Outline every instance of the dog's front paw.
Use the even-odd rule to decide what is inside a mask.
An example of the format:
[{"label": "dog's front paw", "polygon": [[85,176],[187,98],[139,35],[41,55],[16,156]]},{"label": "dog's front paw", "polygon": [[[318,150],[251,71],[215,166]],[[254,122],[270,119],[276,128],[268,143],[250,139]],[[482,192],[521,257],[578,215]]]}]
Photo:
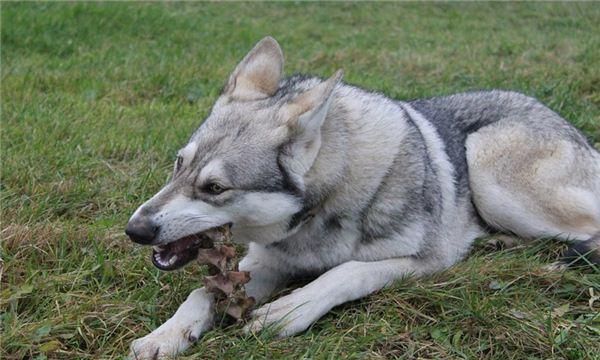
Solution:
[{"label": "dog's front paw", "polygon": [[186,300],[179,308],[173,317],[151,333],[139,339],[133,341],[130,348],[129,358],[137,360],[156,359],[169,359],[183,352],[199,338],[201,334],[212,326],[214,317],[214,303],[213,296],[204,289],[197,289],[192,292]]},{"label": "dog's front paw", "polygon": [[302,288],[273,302],[264,305],[252,313],[252,319],[245,328],[245,332],[255,332],[263,330],[272,330],[280,337],[292,336],[307,329],[310,325],[321,317],[325,313],[323,303],[306,288]]},{"label": "dog's front paw", "polygon": [[133,341],[130,348],[131,350],[129,358],[133,360],[162,359],[170,359],[184,351],[198,338],[199,334],[193,335],[191,333],[187,334],[185,330],[179,329],[175,327],[169,329],[162,329],[158,331],[160,328],[144,337]]}]

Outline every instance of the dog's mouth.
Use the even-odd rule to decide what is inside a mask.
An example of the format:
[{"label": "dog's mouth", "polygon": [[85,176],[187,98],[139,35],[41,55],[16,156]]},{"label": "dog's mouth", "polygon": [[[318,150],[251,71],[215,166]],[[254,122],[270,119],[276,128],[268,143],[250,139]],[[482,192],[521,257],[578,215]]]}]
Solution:
[{"label": "dog's mouth", "polygon": [[179,269],[193,260],[197,258],[198,254],[200,248],[209,248],[213,247],[215,243],[222,243],[231,239],[231,222],[217,227],[211,228],[195,234],[185,236],[177,240],[163,245],[153,246],[152,258],[152,262],[159,270],[169,271]]},{"label": "dog's mouth", "polygon": [[159,270],[168,271],[179,269],[197,257],[199,249],[212,247],[214,238],[212,239],[210,230],[186,236],[177,240],[163,245],[153,246],[152,262]]}]

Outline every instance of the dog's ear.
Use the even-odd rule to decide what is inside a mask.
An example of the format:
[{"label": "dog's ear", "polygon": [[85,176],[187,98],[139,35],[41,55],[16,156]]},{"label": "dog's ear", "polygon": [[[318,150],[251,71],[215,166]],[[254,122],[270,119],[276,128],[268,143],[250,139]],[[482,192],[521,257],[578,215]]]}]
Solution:
[{"label": "dog's ear", "polygon": [[303,176],[310,168],[314,162],[321,145],[321,127],[325,119],[332,101],[333,95],[333,91],[342,78],[343,74],[342,70],[338,70],[332,77],[299,95],[281,108],[280,113],[280,117],[286,122],[292,133],[290,142],[285,152],[286,157],[293,158],[293,161],[288,162],[292,168],[291,171],[299,176]]},{"label": "dog's ear", "polygon": [[282,51],[279,45],[275,39],[268,36],[259,41],[237,66],[231,75],[224,90],[224,94],[239,100],[255,100],[270,97],[277,91],[279,82],[282,76],[284,60]]}]

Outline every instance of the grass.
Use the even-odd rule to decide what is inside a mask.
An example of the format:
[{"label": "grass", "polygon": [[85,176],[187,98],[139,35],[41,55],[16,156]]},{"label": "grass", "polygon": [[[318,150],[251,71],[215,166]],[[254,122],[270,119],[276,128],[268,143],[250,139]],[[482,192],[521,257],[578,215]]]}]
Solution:
[{"label": "grass", "polygon": [[[1,3],[1,155],[2,257],[0,312],[2,330],[0,359],[76,359],[121,358],[132,340],[146,334],[170,316],[189,292],[200,285],[202,270],[192,266],[176,273],[161,273],[150,264],[148,251],[131,244],[122,233],[130,213],[165,183],[175,152],[203,119],[233,66],[258,39],[270,33],[280,41],[287,55],[286,71],[308,72],[326,76],[343,67],[346,80],[403,99],[439,95],[468,89],[501,88],[518,90],[537,97],[584,131],[594,143],[600,143],[600,8],[595,4],[408,4],[363,4],[129,3]],[[540,241],[530,246],[492,252],[477,244],[470,258],[447,271],[425,279],[403,281],[368,298],[338,307],[301,335],[287,339],[246,336],[236,326],[211,331],[186,355],[190,358],[371,358],[600,359],[600,272],[596,269],[548,273],[542,267],[557,258],[562,246]]]}]

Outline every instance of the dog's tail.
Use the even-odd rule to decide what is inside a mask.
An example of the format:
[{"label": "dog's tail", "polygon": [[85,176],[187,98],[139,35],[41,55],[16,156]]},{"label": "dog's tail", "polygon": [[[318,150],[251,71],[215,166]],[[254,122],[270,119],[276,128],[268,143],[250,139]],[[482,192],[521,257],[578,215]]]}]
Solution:
[{"label": "dog's tail", "polygon": [[598,233],[588,240],[574,243],[569,246],[563,255],[560,261],[562,264],[570,267],[587,266],[591,266],[600,267],[600,233]]}]

